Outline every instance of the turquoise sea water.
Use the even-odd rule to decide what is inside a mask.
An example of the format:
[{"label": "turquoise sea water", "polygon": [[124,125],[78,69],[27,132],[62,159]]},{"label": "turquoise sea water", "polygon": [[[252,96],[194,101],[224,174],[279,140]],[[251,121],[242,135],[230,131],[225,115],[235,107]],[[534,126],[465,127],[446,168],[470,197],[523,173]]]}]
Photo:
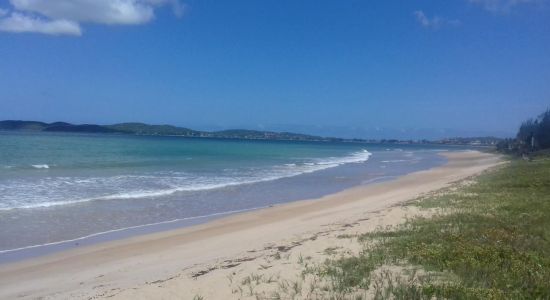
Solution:
[{"label": "turquoise sea water", "polygon": [[346,163],[365,162],[371,154],[361,145],[223,140],[189,139],[174,137],[151,137],[91,135],[2,134],[0,140],[0,209],[30,208],[69,204],[83,201],[163,197],[186,191],[198,191],[283,178],[334,167]]},{"label": "turquoise sea water", "polygon": [[60,243],[98,235],[107,232],[121,232],[128,229],[189,220],[197,221],[236,212],[258,208],[301,199],[317,197],[353,186],[391,179],[404,174],[442,164],[446,160],[437,154],[443,148],[430,146],[393,146],[369,144],[197,139],[174,137],[24,133],[5,133],[0,133],[0,240],[0,255],[39,245]]}]

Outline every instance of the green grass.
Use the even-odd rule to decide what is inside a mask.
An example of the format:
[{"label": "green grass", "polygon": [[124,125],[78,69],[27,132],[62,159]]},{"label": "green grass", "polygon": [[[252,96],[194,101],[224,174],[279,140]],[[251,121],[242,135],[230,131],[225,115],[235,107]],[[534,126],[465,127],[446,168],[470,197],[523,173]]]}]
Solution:
[{"label": "green grass", "polygon": [[[330,281],[332,290],[342,295],[350,295],[359,290],[373,289],[377,298],[418,299],[448,298],[453,299],[550,299],[550,156],[540,156],[531,161],[514,160],[509,165],[476,178],[476,183],[423,199],[413,204],[427,208],[439,208],[443,213],[431,218],[416,218],[398,227],[359,236],[359,240],[365,242],[365,249],[359,256],[328,260],[322,269],[322,275]],[[380,266],[415,266],[423,273],[398,277],[376,273]]]}]

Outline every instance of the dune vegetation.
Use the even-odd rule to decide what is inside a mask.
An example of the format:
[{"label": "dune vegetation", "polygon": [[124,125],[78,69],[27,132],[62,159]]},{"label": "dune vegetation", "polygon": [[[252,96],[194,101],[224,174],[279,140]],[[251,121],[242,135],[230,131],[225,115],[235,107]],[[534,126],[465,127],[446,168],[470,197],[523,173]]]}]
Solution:
[{"label": "dune vegetation", "polygon": [[435,298],[458,299],[550,299],[550,156],[542,155],[531,161],[515,160],[505,166],[482,175],[470,181],[415,201],[409,204],[437,211],[436,216],[414,218],[400,225],[349,238],[356,238],[364,244],[364,249],[359,255],[328,260],[321,266],[309,271],[330,282],[332,299],[358,299],[374,297],[380,299],[431,299]]}]

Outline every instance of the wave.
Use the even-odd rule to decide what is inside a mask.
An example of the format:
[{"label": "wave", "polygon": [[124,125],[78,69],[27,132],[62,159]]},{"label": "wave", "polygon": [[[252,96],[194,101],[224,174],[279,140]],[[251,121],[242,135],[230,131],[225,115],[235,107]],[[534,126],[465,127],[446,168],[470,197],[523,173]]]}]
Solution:
[{"label": "wave", "polygon": [[[207,178],[203,177],[185,176],[177,172],[169,176],[144,175],[140,176],[121,176],[94,178],[49,178],[40,184],[44,194],[54,189],[64,191],[70,188],[77,189],[80,194],[84,188],[110,185],[115,184],[114,190],[121,186],[129,184],[128,191],[69,200],[37,201],[33,203],[19,203],[18,198],[25,198],[26,202],[30,197],[20,197],[23,193],[17,193],[16,198],[8,207],[0,207],[0,210],[41,208],[82,203],[93,201],[138,199],[168,196],[182,192],[192,192],[218,189],[227,187],[271,181],[319,171],[350,163],[359,163],[366,162],[372,154],[367,149],[342,157],[331,157],[303,162],[289,163],[278,165],[258,171],[256,170],[250,174],[241,173],[218,177]],[[152,182],[163,183],[162,187],[147,189],[138,189],[140,183],[147,184]],[[59,198],[68,198],[63,193]]]},{"label": "wave", "polygon": [[35,165],[30,165],[34,168],[39,169],[48,169],[51,167],[47,164],[37,164]]},{"label": "wave", "polygon": [[34,169],[50,169],[50,168],[55,165],[45,164],[33,164],[29,165],[4,165],[0,166],[2,168],[8,170],[15,170]]}]

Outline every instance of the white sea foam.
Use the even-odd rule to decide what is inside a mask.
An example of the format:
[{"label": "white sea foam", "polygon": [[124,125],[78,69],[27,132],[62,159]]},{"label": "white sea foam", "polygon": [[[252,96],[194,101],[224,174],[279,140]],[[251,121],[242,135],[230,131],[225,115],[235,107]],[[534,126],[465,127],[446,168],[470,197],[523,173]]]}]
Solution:
[{"label": "white sea foam", "polygon": [[316,163],[305,163],[309,168],[300,167],[295,164],[285,164],[286,167],[298,167],[296,168],[290,168],[289,172],[278,170],[271,170],[265,173],[271,173],[274,175],[260,176],[249,179],[244,179],[214,183],[206,183],[189,186],[178,187],[157,191],[136,191],[106,196],[94,200],[134,199],[141,198],[150,198],[170,195],[179,192],[208,190],[240,185],[271,181],[283,178],[293,177],[299,175],[313,172],[349,163],[358,163],[367,161],[372,154],[366,150],[355,153],[347,157],[340,158],[336,157],[321,160]]},{"label": "white sea foam", "polygon": [[372,154],[369,151],[365,150],[361,150],[363,151],[353,153],[349,156],[341,157],[333,157],[326,159],[321,159],[319,163],[317,164],[328,165],[333,165],[335,166],[344,164],[349,163],[358,163],[367,161]]},{"label": "white sea foam", "polygon": [[37,165],[32,165],[33,168],[40,169],[49,169],[50,167],[49,165],[45,164],[35,164]]},{"label": "white sea foam", "polygon": [[33,182],[30,186],[28,182],[12,182],[9,188],[0,186],[0,193],[4,192],[4,200],[0,204],[0,210],[24,209],[74,204],[92,201],[126,199],[136,199],[153,198],[167,196],[182,192],[194,192],[269,181],[301,175],[339,166],[345,164],[366,162],[372,154],[366,150],[362,150],[343,157],[331,157],[296,163],[290,163],[269,167],[263,170],[252,168],[248,170],[236,170],[228,169],[224,174],[211,177],[199,176],[182,172],[171,172],[167,174],[137,175],[123,175],[108,177],[74,178],[70,177],[47,177]]}]

